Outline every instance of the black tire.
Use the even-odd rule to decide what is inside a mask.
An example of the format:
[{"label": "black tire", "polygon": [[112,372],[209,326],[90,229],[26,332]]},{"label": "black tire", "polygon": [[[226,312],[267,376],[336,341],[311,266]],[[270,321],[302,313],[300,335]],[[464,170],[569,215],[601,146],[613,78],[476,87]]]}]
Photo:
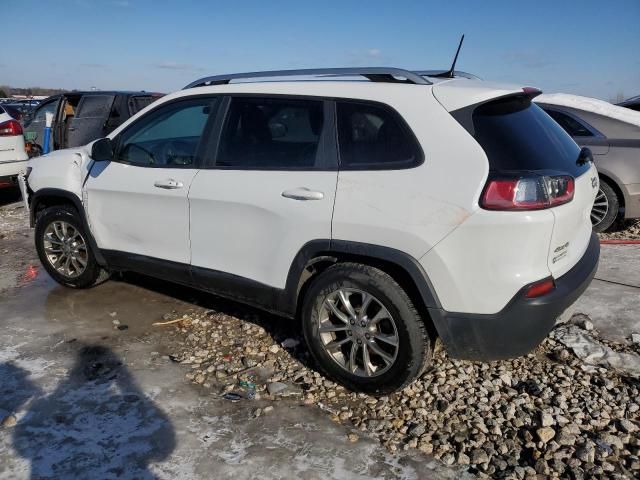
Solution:
[{"label": "black tire", "polygon": [[[77,212],[73,207],[65,205],[58,205],[47,208],[37,216],[35,228],[35,242],[37,253],[42,264],[51,277],[56,281],[62,285],[73,288],[86,288],[91,287],[107,279],[109,275],[97,262],[90,245],[87,234]],[[86,250],[86,266],[81,274],[77,276],[70,277],[57,270],[48,259],[45,250],[45,233],[48,227],[56,221],[63,221],[75,228],[85,240]]]},{"label": "black tire", "polygon": [[[615,222],[618,216],[620,205],[620,201],[615,191],[607,182],[600,180],[600,189],[598,193],[599,196],[601,191],[607,202],[607,210],[605,216],[597,223],[593,224],[593,230],[599,233],[608,230]],[[599,212],[595,209],[600,209],[601,212],[603,207],[599,206],[602,202],[597,198],[592,211],[592,223],[594,220],[594,215]]]},{"label": "black tire", "polygon": [[[324,374],[353,391],[357,391],[377,395],[387,394],[402,388],[422,373],[428,365],[431,357],[431,344],[425,323],[407,294],[391,276],[379,269],[365,265],[353,263],[341,263],[330,267],[313,279],[311,284],[304,297],[301,311],[303,332],[310,352]],[[324,343],[318,330],[320,324],[319,319],[325,299],[340,288],[355,289],[371,294],[390,314],[396,326],[398,343],[395,359],[388,368],[377,376],[360,376],[352,373],[342,366],[325,350]]]}]

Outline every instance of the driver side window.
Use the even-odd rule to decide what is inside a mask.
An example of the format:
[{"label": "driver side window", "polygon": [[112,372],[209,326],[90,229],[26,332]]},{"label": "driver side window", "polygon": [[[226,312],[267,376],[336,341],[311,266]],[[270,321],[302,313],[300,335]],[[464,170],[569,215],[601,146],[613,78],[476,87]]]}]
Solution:
[{"label": "driver side window", "polygon": [[197,148],[201,137],[210,114],[214,112],[215,98],[205,97],[174,102],[158,108],[143,117],[119,135],[117,152],[115,158],[118,162],[141,166],[156,167],[186,167],[194,165]]}]

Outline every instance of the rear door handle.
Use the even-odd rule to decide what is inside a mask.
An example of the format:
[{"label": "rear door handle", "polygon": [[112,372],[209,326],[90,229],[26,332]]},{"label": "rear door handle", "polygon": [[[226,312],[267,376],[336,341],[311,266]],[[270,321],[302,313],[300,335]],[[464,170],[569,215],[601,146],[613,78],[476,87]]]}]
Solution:
[{"label": "rear door handle", "polygon": [[167,189],[179,189],[183,187],[183,183],[179,181],[177,181],[173,179],[167,179],[163,180],[159,180],[154,183],[154,186],[158,188]]},{"label": "rear door handle", "polygon": [[300,187],[294,189],[283,191],[282,194],[283,197],[292,199],[297,200],[320,200],[324,198],[323,192],[313,191],[305,187]]}]

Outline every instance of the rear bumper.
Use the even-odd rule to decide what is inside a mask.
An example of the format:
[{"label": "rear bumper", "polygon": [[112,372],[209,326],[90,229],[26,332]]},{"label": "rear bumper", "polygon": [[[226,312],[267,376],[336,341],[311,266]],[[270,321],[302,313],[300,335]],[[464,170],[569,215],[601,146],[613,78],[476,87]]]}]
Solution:
[{"label": "rear bumper", "polygon": [[448,312],[442,309],[430,308],[431,317],[449,355],[456,358],[486,361],[505,359],[523,355],[534,349],[546,336],[555,324],[557,317],[573,303],[588,287],[597,270],[600,248],[597,236],[593,233],[588,248],[578,263],[569,271],[555,280],[556,288],[550,293],[539,298],[529,299],[525,297],[526,286],[520,290],[502,310],[495,314],[475,314]]},{"label": "rear bumper", "polygon": [[19,160],[17,161],[10,161],[0,162],[0,178],[5,179],[10,179],[15,180],[18,174],[22,172],[26,168],[27,160]]}]

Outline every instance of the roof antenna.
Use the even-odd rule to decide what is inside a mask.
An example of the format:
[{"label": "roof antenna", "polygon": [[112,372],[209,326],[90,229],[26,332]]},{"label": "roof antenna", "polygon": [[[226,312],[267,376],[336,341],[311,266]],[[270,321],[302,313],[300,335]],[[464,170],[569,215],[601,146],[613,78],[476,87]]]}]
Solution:
[{"label": "roof antenna", "polygon": [[436,75],[432,75],[433,77],[448,78],[454,78],[455,68],[455,67],[460,50],[464,40],[464,33],[461,38],[450,70],[440,73]]}]

